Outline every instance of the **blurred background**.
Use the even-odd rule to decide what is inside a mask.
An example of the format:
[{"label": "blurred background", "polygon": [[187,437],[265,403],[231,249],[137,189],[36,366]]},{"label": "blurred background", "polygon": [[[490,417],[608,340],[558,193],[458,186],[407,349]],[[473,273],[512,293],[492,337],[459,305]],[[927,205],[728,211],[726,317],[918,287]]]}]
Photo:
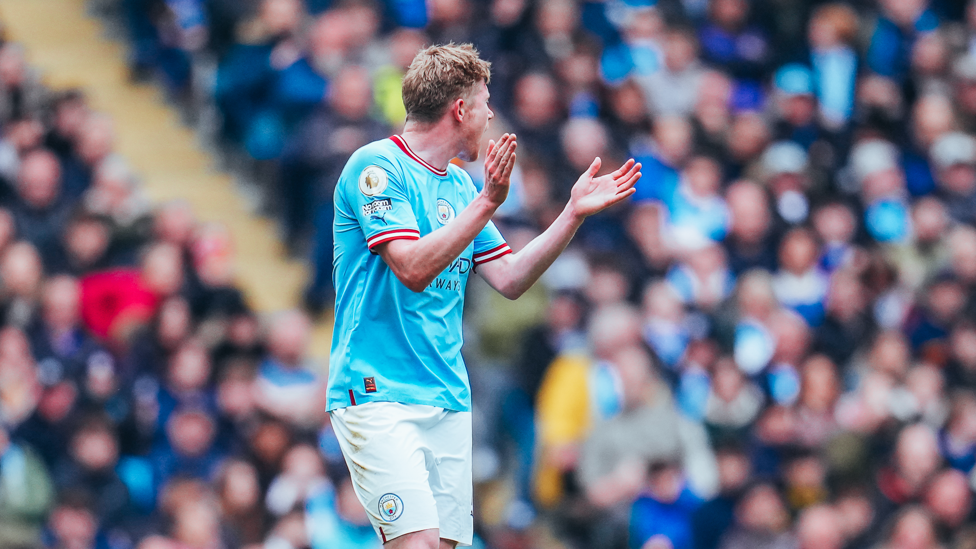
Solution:
[{"label": "blurred background", "polygon": [[[0,0],[0,549],[339,549],[380,547],[355,497],[323,404],[332,313],[331,198],[338,172],[354,149],[401,129],[400,78],[417,50],[429,43],[472,42],[493,65],[491,138],[513,130],[521,143],[511,194],[494,219],[516,251],[556,218],[578,176],[598,154],[610,168],[633,156],[645,165],[634,199],[586,221],[572,245],[528,295],[509,303],[473,276],[468,289],[465,351],[474,390],[477,547],[504,549],[974,549],[976,536],[972,499],[976,475],[976,1],[955,0]],[[463,164],[480,186],[483,167]]]}]

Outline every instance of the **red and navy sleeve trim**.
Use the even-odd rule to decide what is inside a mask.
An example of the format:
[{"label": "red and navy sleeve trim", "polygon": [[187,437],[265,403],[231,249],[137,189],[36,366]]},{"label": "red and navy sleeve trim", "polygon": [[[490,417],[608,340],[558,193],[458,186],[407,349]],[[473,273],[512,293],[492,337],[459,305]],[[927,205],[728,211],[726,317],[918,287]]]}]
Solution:
[{"label": "red and navy sleeve trim", "polygon": [[420,236],[419,231],[412,229],[394,229],[379,233],[367,239],[367,245],[371,252],[376,245],[398,239],[415,240],[419,240]]},{"label": "red and navy sleeve trim", "polygon": [[499,258],[505,255],[512,253],[512,251],[507,243],[504,243],[486,251],[474,254],[473,259],[476,266]]}]

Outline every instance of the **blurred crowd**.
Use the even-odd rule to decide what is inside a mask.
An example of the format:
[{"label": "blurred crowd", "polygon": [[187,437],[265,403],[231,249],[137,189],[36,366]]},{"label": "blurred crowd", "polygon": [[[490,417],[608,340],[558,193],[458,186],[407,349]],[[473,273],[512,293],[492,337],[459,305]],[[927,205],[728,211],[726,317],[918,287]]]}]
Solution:
[{"label": "blurred crowd", "polygon": [[323,381],[305,355],[311,324],[305,313],[295,310],[258,318],[234,282],[234,251],[228,230],[220,224],[199,222],[184,201],[151,206],[127,161],[116,153],[113,120],[91,108],[83,90],[51,90],[26,63],[21,45],[0,39],[0,549],[227,549],[245,547],[377,547],[375,536],[354,494],[335,439],[326,425]]},{"label": "blurred crowd", "polygon": [[[629,156],[642,161],[644,175],[631,202],[587,220],[573,244],[528,295],[509,303],[472,277],[465,334],[475,401],[475,470],[478,532],[488,547],[610,549],[967,549],[976,547],[976,132],[976,2],[959,0],[483,0],[104,0],[128,30],[132,77],[157,81],[194,123],[214,125],[215,149],[243,176],[257,182],[293,253],[308,253],[314,273],[304,298],[315,314],[331,306],[331,192],[345,160],[357,147],[399,131],[404,117],[398,82],[417,49],[428,43],[472,42],[493,65],[491,135],[516,132],[520,156],[510,195],[495,220],[515,251],[552,222],[594,155],[613,167]],[[305,548],[377,547],[356,501],[320,402],[321,378],[303,362],[309,320],[295,311],[259,323],[232,284],[232,252],[222,227],[197,224],[182,203],[149,209],[124,162],[112,155],[111,120],[88,110],[81,92],[51,93],[38,86],[15,43],[0,49],[1,203],[0,420],[0,535],[19,535],[20,544],[85,549],[142,544],[143,549]],[[463,164],[480,186],[482,166]]]}]

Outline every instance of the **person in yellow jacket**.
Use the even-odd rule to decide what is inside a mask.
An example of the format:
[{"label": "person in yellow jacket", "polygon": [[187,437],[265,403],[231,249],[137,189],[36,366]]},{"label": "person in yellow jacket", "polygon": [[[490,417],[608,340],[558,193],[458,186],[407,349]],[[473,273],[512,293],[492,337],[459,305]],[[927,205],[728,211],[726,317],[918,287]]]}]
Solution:
[{"label": "person in yellow jacket", "polygon": [[581,446],[589,434],[595,421],[611,418],[622,410],[622,390],[620,377],[609,359],[618,349],[641,344],[641,317],[635,308],[623,304],[605,306],[592,314],[588,327],[589,352],[571,352],[557,356],[545,372],[537,397],[537,445],[539,457],[534,480],[534,494],[537,504],[544,509],[560,503],[564,495],[564,478],[575,470]]}]

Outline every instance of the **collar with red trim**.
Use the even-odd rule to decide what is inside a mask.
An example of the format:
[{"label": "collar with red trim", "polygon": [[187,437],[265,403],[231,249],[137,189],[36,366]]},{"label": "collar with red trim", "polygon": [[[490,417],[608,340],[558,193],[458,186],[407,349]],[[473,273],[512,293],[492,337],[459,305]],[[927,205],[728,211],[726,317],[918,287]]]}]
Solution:
[{"label": "collar with red trim", "polygon": [[400,149],[412,159],[419,163],[427,169],[436,175],[443,177],[449,175],[446,169],[441,170],[435,167],[423,159],[418,154],[414,153],[405,140],[399,135],[393,135],[390,138]]}]

